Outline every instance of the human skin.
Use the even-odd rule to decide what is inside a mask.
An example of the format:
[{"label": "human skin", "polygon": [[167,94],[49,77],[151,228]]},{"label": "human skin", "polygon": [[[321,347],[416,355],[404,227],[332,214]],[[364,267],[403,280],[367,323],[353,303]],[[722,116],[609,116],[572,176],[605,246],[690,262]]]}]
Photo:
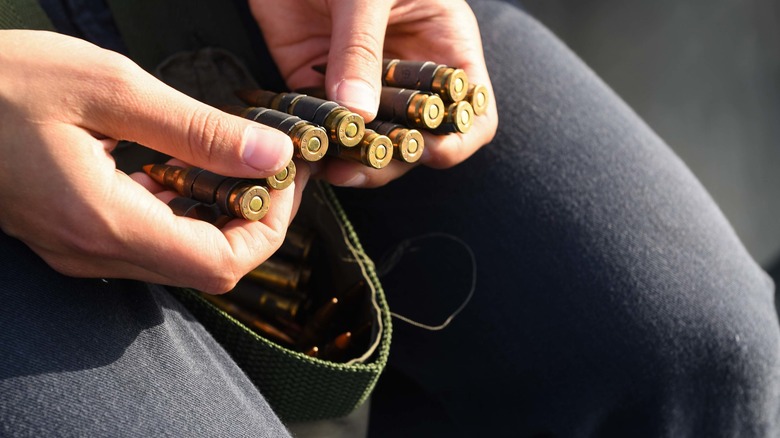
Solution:
[{"label": "human skin", "polygon": [[134,141],[214,172],[240,177],[266,177],[278,172],[292,157],[292,144],[287,135],[211,108],[163,84],[126,58],[78,39],[44,31],[0,30],[0,178],[0,229],[24,242],[56,270],[69,276],[130,278],[171,285],[186,286],[214,293],[229,291],[241,276],[270,256],[281,244],[309,172],[303,165],[294,188],[272,192],[272,208],[260,222],[233,220],[221,229],[203,222],[175,216],[164,202],[173,196],[142,173],[127,175],[117,170],[110,152],[120,139]]},{"label": "human skin", "polygon": [[[70,37],[44,31],[0,30],[0,154],[0,229],[26,243],[52,267],[63,274],[80,277],[120,277],[194,288],[213,293],[229,291],[243,275],[266,259],[278,248],[297,207],[310,167],[300,165],[294,189],[272,192],[272,209],[260,222],[233,220],[221,229],[191,219],[176,217],[164,203],[174,196],[142,174],[125,175],[117,170],[110,152],[119,140],[133,140],[190,164],[235,177],[266,177],[279,171],[293,154],[290,140],[283,134],[211,108],[168,87],[123,56]],[[492,91],[482,52],[477,22],[465,1],[329,1],[301,0],[284,2],[253,0],[249,4],[266,38],[270,50],[290,88],[324,84],[329,96],[372,120],[377,108],[382,58],[424,59],[463,68],[473,82],[484,84]],[[494,101],[486,114],[478,118],[469,133],[434,136],[425,133],[426,148],[420,164],[443,169],[458,164],[493,138],[498,120]],[[310,166],[317,176],[337,185],[361,187],[382,186],[414,167],[397,161],[380,171],[347,161],[330,160]],[[310,67],[327,61],[328,73],[324,78]]]},{"label": "human skin", "polygon": [[[464,69],[471,82],[484,84],[493,93],[482,49],[478,24],[467,2],[459,0],[292,0],[283,2],[272,0],[249,0],[250,8],[261,29],[271,54],[290,89],[324,85],[329,98],[341,103],[371,120],[376,115],[381,84],[380,80],[382,59],[386,57],[415,60],[427,60]],[[476,118],[473,127],[468,133],[439,136],[424,133],[426,147],[419,164],[437,168],[451,167],[463,161],[494,137],[498,121],[495,100],[491,98],[491,104],[486,114]],[[394,160],[388,167],[378,170],[347,161],[331,160],[316,168],[317,174],[337,186],[374,187],[382,185],[402,175],[415,166]],[[327,62],[325,78],[310,67]]]}]

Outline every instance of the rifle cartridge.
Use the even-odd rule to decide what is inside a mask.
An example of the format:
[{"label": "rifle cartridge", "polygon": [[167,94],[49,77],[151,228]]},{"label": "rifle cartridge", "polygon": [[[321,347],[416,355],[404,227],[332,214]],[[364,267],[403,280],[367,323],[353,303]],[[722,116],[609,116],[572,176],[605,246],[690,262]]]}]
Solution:
[{"label": "rifle cartridge", "polygon": [[158,183],[165,187],[173,190],[184,197],[192,198],[192,185],[197,175],[203,171],[203,169],[192,167],[182,168],[184,167],[162,164],[150,164],[142,167],[145,173]]},{"label": "rifle cartridge", "polygon": [[469,131],[473,124],[474,118],[474,112],[472,106],[466,101],[460,101],[449,105],[446,112],[443,123],[437,128],[433,132],[437,134],[460,133],[465,133]]},{"label": "rifle cartridge", "polygon": [[257,107],[270,108],[279,110],[278,105],[274,105],[274,100],[279,97],[279,93],[261,89],[243,89],[235,92],[236,96],[248,105],[252,107]]},{"label": "rifle cartridge", "polygon": [[255,315],[248,312],[221,296],[216,296],[204,293],[200,293],[201,297],[208,301],[216,307],[220,309],[256,332],[278,342],[291,346],[296,343],[292,336],[279,328]]},{"label": "rifle cartridge", "polygon": [[250,220],[260,220],[268,212],[270,205],[270,195],[268,191],[265,187],[259,185],[249,184],[241,180],[236,180],[234,184],[227,183],[220,186],[218,190],[216,199],[217,205],[231,211],[235,216]]},{"label": "rifle cartridge", "polygon": [[298,93],[270,93],[264,90],[242,91],[238,96],[250,105],[272,108],[301,118],[324,128],[328,134],[330,141],[346,147],[351,147],[358,144],[364,133],[365,123],[362,117],[337,103],[323,99]]},{"label": "rifle cartridge", "polygon": [[380,169],[386,166],[391,162],[393,155],[393,145],[391,140],[387,136],[381,135],[367,128],[363,137],[358,146],[351,148],[341,148],[337,150],[337,156],[343,158],[359,162],[365,165],[376,169]]},{"label": "rifle cartridge", "polygon": [[471,104],[475,116],[483,115],[487,110],[489,103],[489,94],[487,89],[484,85],[478,84],[471,84],[466,97],[465,100]]},{"label": "rifle cartridge", "polygon": [[314,245],[315,237],[315,233],[296,224],[292,224],[288,229],[284,240],[282,244],[275,254],[290,260],[294,260],[299,263],[304,262],[309,256]]},{"label": "rifle cartridge", "polygon": [[308,299],[304,294],[291,292],[280,293],[265,288],[253,282],[239,281],[234,289],[224,295],[225,298],[235,303],[245,310],[255,312],[263,316],[274,320],[289,321],[294,322],[298,320],[301,313],[305,311],[308,306]]},{"label": "rifle cartridge", "polygon": [[333,325],[335,317],[339,309],[339,298],[333,297],[320,306],[305,323],[301,333],[297,340],[298,347],[302,348],[306,348],[319,342],[325,338],[328,334],[329,328]]},{"label": "rifle cartridge", "polygon": [[329,143],[327,132],[321,127],[293,115],[269,108],[259,107],[248,107],[235,114],[282,131],[290,137],[294,144],[295,156],[309,162],[317,161],[323,158],[327,151]]},{"label": "rifle cartridge", "polygon": [[325,360],[340,362],[344,360],[347,351],[352,343],[352,333],[348,331],[340,334],[330,341],[331,342],[326,343],[319,353],[319,357]]},{"label": "rifle cartridge", "polygon": [[172,189],[184,197],[188,197],[207,204],[215,204],[221,213],[228,216],[242,218],[249,220],[260,220],[267,212],[270,205],[270,196],[267,189],[248,180],[222,176],[196,167],[183,167],[162,164],[144,166],[144,171],[157,182],[168,188]]},{"label": "rifle cartridge", "polygon": [[445,107],[441,98],[437,95],[416,90],[390,87],[382,87],[377,115],[377,119],[401,124],[408,127],[428,129],[435,129],[441,124],[444,117]]},{"label": "rifle cartridge", "polygon": [[422,135],[418,130],[405,127],[401,125],[389,122],[375,120],[366,124],[366,128],[386,136],[391,140],[394,149],[393,158],[409,163],[413,163],[419,160],[422,155],[424,147],[424,141]]},{"label": "rifle cartridge", "polygon": [[311,268],[307,266],[288,262],[277,257],[271,257],[251,271],[245,277],[271,288],[278,290],[295,291],[300,289],[307,284],[311,276]]},{"label": "rifle cartridge", "polygon": [[394,59],[384,59],[383,64],[383,83],[389,86],[403,88],[407,88],[439,94],[443,100],[449,103],[463,100],[466,96],[469,87],[468,76],[462,69],[455,68],[429,61],[410,61]]},{"label": "rifle cartridge", "polygon": [[280,190],[284,189],[290,186],[294,181],[297,170],[296,166],[291,159],[283,170],[278,173],[263,180],[258,180],[262,185],[263,181],[268,186],[275,189]]}]

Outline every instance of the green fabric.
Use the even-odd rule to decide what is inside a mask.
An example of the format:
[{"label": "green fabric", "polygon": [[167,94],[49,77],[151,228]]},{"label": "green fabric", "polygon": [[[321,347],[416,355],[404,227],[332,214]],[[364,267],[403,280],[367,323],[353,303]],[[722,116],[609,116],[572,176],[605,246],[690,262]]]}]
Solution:
[{"label": "green fabric", "polygon": [[[340,417],[349,414],[368,398],[388,360],[392,331],[390,312],[373,265],[366,262],[366,272],[376,291],[383,328],[378,348],[368,362],[359,364],[334,363],[313,358],[280,346],[258,335],[205,300],[196,291],[180,289],[175,291],[176,295],[225,349],[259,389],[269,403],[284,422],[300,422]],[[344,226],[349,240],[362,258],[367,259],[358,238],[330,186],[321,184],[323,193],[335,212],[337,220]]]},{"label": "green fabric", "polygon": [[52,24],[36,0],[0,0],[0,29],[28,29],[53,30]]}]

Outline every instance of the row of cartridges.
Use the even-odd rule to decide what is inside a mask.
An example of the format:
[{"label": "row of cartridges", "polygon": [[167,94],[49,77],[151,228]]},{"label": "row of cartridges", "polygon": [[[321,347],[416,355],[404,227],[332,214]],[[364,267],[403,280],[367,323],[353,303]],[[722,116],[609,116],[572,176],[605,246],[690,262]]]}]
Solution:
[{"label": "row of cartridges", "polygon": [[[367,306],[367,284],[361,280],[340,291],[321,286],[331,281],[320,277],[330,275],[322,259],[327,256],[322,250],[316,234],[312,229],[294,224],[289,229],[283,245],[272,257],[249,273],[228,293],[217,296],[201,293],[202,297],[256,333],[285,347],[322,359],[339,362],[360,356],[368,348],[372,332],[372,318]],[[319,286],[311,284],[320,276]]]},{"label": "row of cartridges", "polygon": [[[428,61],[412,61],[388,59],[383,62],[382,87],[376,119],[368,123],[359,115],[335,102],[326,100],[322,89],[309,89],[278,93],[258,89],[237,91],[237,95],[247,106],[222,108],[229,112],[282,131],[292,139],[296,157],[304,161],[313,162],[329,157],[356,161],[376,169],[384,168],[394,159],[413,164],[421,158],[424,148],[424,140],[421,130],[438,135],[467,132],[474,123],[474,118],[484,114],[490,102],[486,86],[470,83],[464,70]],[[284,189],[294,181],[296,171],[294,161],[278,174],[264,179],[243,179],[221,176],[202,169],[162,165],[148,165],[143,168],[154,180],[182,196],[168,203],[176,214],[217,223],[230,218],[260,220],[268,211],[270,199],[268,189]],[[324,72],[325,66],[315,66],[315,70]]]},{"label": "row of cartridges", "polygon": [[[382,87],[376,119],[368,123],[359,115],[333,101],[325,100],[324,90],[317,88],[300,89],[295,92],[279,93],[263,90],[240,90],[236,95],[250,107],[231,107],[225,109],[235,114],[281,130],[292,138],[297,157],[307,161],[317,161],[328,155],[356,161],[377,169],[385,167],[394,159],[409,163],[419,161],[425,144],[420,129],[436,134],[465,133],[473,126],[475,116],[483,115],[488,106],[489,98],[486,86],[469,83],[466,73],[461,69],[431,62],[403,61],[395,59],[383,62]],[[324,72],[324,66],[316,66],[315,70]]]}]

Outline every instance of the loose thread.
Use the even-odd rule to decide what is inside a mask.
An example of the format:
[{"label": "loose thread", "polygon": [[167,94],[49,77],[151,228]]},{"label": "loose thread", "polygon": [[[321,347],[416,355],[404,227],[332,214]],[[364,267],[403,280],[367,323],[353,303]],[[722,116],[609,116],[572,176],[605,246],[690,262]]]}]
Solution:
[{"label": "loose thread", "polygon": [[437,331],[442,330],[448,326],[460,312],[464,310],[476,292],[477,270],[476,257],[472,249],[466,242],[459,238],[449,234],[438,232],[433,232],[401,241],[394,249],[385,254],[377,265],[377,273],[380,277],[384,277],[396,267],[405,253],[418,250],[418,247],[412,247],[412,243],[416,241],[432,238],[445,238],[453,241],[461,245],[469,255],[472,267],[472,278],[470,290],[462,303],[439,325],[431,325],[419,322],[400,314],[391,311],[390,314],[395,318],[416,327],[432,331]]}]

